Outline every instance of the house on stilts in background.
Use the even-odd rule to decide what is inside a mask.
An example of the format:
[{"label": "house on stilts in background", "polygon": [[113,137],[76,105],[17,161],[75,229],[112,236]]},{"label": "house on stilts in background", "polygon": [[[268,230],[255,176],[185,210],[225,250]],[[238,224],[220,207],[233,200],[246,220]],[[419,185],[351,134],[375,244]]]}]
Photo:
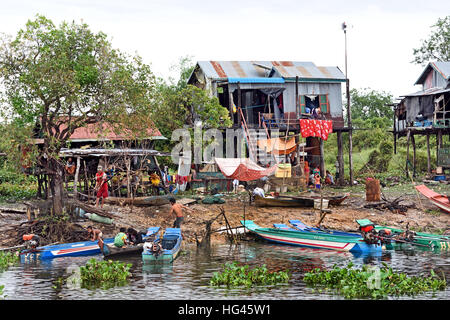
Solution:
[{"label": "house on stilts in background", "polygon": [[[247,157],[264,166],[263,155],[270,154],[270,159],[280,164],[279,168],[288,169],[287,176],[303,174],[304,164],[307,161],[311,173],[315,167],[319,167],[323,178],[325,171],[324,165],[323,142],[332,132],[337,134],[340,177],[344,175],[342,133],[349,130],[344,124],[341,84],[346,82],[346,77],[338,67],[320,67],[311,62],[281,61],[198,61],[187,83],[208,91],[211,96],[216,96],[222,106],[228,108],[235,130],[242,132],[248,153]],[[290,169],[289,164],[294,165]]]},{"label": "house on stilts in background", "polygon": [[[406,163],[405,167],[407,176],[411,171],[415,176],[416,172],[416,147],[415,136],[420,135],[426,135],[427,155],[427,171],[430,176],[435,166],[436,170],[436,174],[441,177],[446,168],[450,168],[450,145],[444,145],[444,137],[447,136],[446,140],[447,144],[450,130],[450,62],[430,62],[425,68],[415,83],[422,86],[420,91],[402,96],[400,101],[394,105],[394,123],[393,127],[394,143],[394,152],[397,153],[397,140],[401,137],[406,137],[407,142]],[[436,137],[436,163],[431,163],[430,136]],[[410,145],[412,146],[413,152],[412,159],[410,155]]]}]

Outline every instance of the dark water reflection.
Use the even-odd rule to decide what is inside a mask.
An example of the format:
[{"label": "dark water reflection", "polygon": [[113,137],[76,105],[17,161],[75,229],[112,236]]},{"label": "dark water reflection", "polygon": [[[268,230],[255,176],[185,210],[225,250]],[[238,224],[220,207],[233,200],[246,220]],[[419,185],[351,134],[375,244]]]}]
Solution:
[{"label": "dark water reflection", "polygon": [[[343,267],[352,261],[357,268],[365,264],[380,266],[385,262],[396,271],[405,272],[410,275],[428,274],[432,268],[438,274],[445,273],[446,279],[450,279],[450,253],[434,253],[426,251],[387,251],[378,256],[356,256],[350,253],[311,249],[262,243],[245,242],[238,246],[219,245],[207,250],[199,250],[194,246],[185,246],[182,254],[172,265],[162,266],[143,265],[140,256],[121,258],[121,261],[133,264],[132,270],[133,276],[129,285],[105,290],[100,289],[94,290],[83,289],[71,282],[58,289],[53,288],[57,278],[67,278],[75,270],[93,257],[80,257],[49,260],[15,266],[0,274],[0,285],[5,285],[4,294],[6,300],[33,299],[53,300],[58,299],[68,300],[91,299],[107,300],[200,299],[208,300],[237,299],[274,299],[278,300],[313,299],[344,299],[330,293],[313,293],[311,289],[306,287],[302,280],[303,274],[312,268],[319,267],[330,268],[335,264]],[[292,277],[287,285],[246,289],[240,288],[236,289],[214,288],[209,286],[209,281],[214,272],[222,270],[224,263],[238,261],[251,265],[259,265],[266,264],[270,271],[291,269]],[[440,300],[450,298],[450,290],[448,286],[446,291],[421,295],[414,298]],[[94,256],[95,259],[102,260],[103,256]],[[402,297],[399,299],[412,299],[411,297]]]}]

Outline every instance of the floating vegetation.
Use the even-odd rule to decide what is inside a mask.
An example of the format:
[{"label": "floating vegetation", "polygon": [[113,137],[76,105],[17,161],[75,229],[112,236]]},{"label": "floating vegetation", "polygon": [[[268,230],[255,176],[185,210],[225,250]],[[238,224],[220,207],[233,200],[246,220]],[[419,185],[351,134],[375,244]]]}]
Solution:
[{"label": "floating vegetation", "polygon": [[271,285],[283,283],[287,283],[290,277],[289,272],[283,271],[273,272],[269,272],[265,265],[258,267],[251,268],[247,265],[239,266],[237,262],[227,263],[224,267],[223,273],[214,272],[213,276],[210,281],[211,286],[217,286],[226,285],[228,288],[233,287],[244,286],[248,288],[254,285]]},{"label": "floating vegetation", "polygon": [[3,294],[5,293],[3,293],[4,287],[4,285],[0,285],[0,299],[3,299],[4,298]]},{"label": "floating vegetation", "polygon": [[99,288],[108,289],[113,287],[126,285],[131,274],[129,271],[132,265],[123,263],[119,261],[114,261],[110,260],[104,261],[98,261],[93,258],[88,261],[85,266],[81,266],[80,269],[81,284],[83,288],[92,289]]},{"label": "floating vegetation", "polygon": [[0,252],[0,272],[4,271],[9,268],[8,267],[17,263],[18,261],[19,263],[19,257],[16,253],[10,252]]},{"label": "floating vegetation", "polygon": [[304,282],[311,287],[322,289],[332,289],[347,299],[362,298],[381,299],[385,299],[389,296],[399,296],[406,295],[413,296],[425,292],[443,290],[447,287],[445,277],[441,280],[432,269],[429,277],[416,276],[410,277],[404,273],[398,273],[394,271],[384,263],[382,269],[365,265],[360,270],[352,269],[353,264],[351,263],[344,268],[338,268],[335,264],[332,270],[328,271],[316,268],[304,275]]}]

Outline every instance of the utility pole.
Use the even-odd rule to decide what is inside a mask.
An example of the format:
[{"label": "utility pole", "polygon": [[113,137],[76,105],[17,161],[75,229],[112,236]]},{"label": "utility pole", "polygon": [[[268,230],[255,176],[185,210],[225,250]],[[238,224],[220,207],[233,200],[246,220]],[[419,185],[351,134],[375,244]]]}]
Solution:
[{"label": "utility pole", "polygon": [[347,26],[345,22],[342,24],[342,28],[344,32],[345,42],[345,69],[346,85],[347,107],[347,113],[348,121],[347,119],[349,134],[349,166],[350,186],[354,185],[353,184],[353,171],[352,148],[352,125],[351,112],[350,95],[349,82],[347,68],[347,37],[346,30]]}]

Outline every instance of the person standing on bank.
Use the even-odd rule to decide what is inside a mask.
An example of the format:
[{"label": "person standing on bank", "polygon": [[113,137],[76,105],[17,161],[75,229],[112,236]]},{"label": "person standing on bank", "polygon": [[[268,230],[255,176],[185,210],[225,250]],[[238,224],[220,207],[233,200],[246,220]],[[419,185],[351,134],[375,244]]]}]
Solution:
[{"label": "person standing on bank", "polygon": [[95,206],[98,207],[100,199],[102,197],[101,208],[103,208],[105,198],[109,197],[108,196],[108,190],[107,177],[106,173],[102,170],[102,166],[98,166],[96,176],[96,182],[95,189],[97,193]]},{"label": "person standing on bank", "polygon": [[175,220],[173,224],[173,228],[181,228],[181,224],[182,224],[184,220],[183,209],[193,212],[193,210],[184,205],[177,203],[176,202],[175,198],[170,198],[171,207],[172,205],[169,215],[174,215],[176,219]]}]

